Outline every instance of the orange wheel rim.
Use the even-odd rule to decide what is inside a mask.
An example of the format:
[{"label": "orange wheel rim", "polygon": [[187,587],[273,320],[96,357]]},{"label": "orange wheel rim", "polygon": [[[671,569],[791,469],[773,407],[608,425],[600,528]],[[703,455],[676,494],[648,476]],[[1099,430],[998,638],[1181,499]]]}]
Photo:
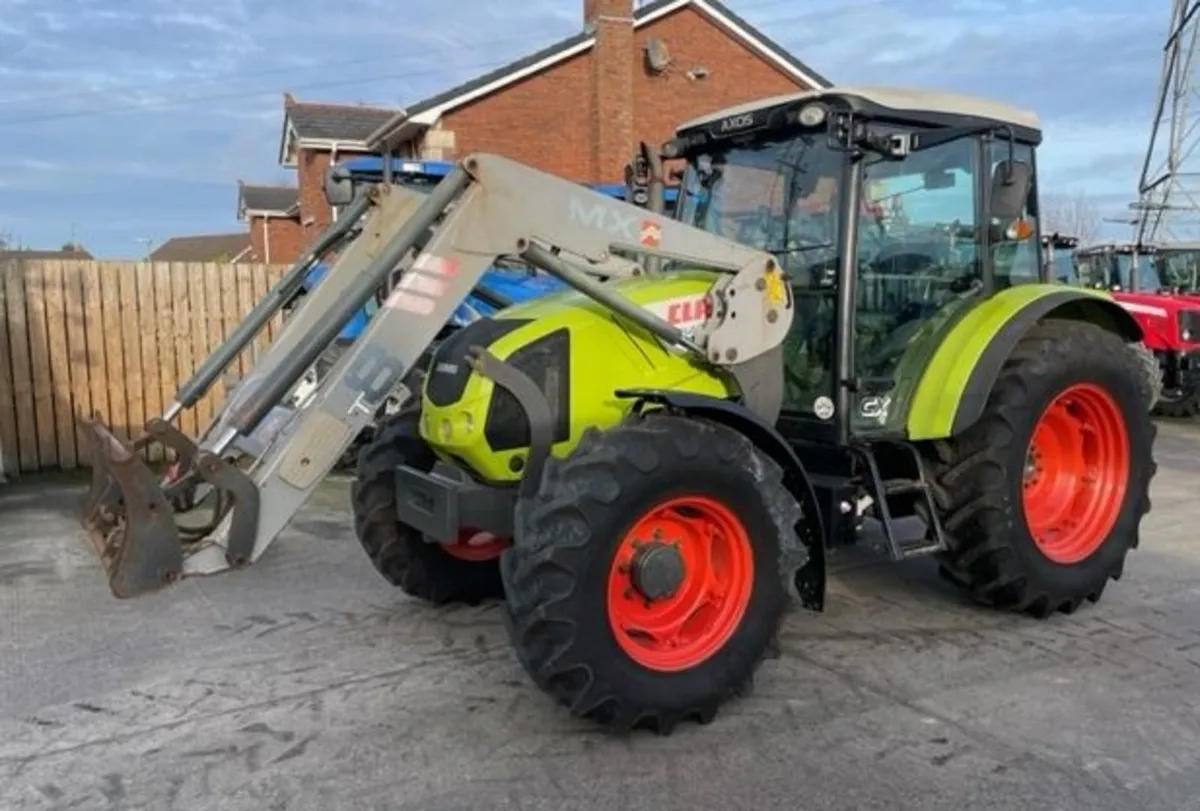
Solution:
[{"label": "orange wheel rim", "polygon": [[617,547],[608,576],[607,607],[610,626],[620,649],[636,663],[654,671],[669,672],[693,668],[713,656],[731,637],[745,616],[753,588],[754,576],[753,550],[746,529],[730,509],[712,498],[684,497],[662,502],[637,519]]},{"label": "orange wheel rim", "polygon": [[1130,453],[1128,433],[1122,410],[1108,392],[1094,384],[1076,384],[1063,391],[1047,406],[1035,426],[1027,454],[1023,482],[1023,508],[1028,529],[1041,554],[1055,563],[1069,565],[1086,559],[1100,547],[1118,519],[1128,486]]},{"label": "orange wheel rim", "polygon": [[502,552],[510,546],[509,540],[489,533],[468,528],[463,528],[454,542],[440,544],[441,548],[453,557],[466,562],[480,562],[492,560],[499,557]]}]

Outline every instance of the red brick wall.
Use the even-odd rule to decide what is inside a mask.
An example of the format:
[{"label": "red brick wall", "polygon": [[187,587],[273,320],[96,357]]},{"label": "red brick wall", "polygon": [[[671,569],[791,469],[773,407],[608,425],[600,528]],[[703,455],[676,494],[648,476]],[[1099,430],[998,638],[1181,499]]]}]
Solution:
[{"label": "red brick wall", "polygon": [[[670,137],[676,126],[691,118],[741,102],[805,89],[695,10],[688,6],[638,30],[633,38],[632,64],[634,112],[632,138],[658,144]],[[496,152],[574,180],[593,182],[619,180],[633,144],[605,148],[602,158],[604,165],[596,166],[592,141],[594,100],[591,82],[593,50],[483,99],[446,114],[443,126],[456,134],[456,156],[479,150]],[[653,75],[646,67],[642,49],[649,36],[660,38],[668,48],[672,63],[663,74]],[[710,71],[704,79],[689,80],[686,72],[701,65]],[[619,123],[609,131],[621,132]]]},{"label": "red brick wall", "polygon": [[297,178],[300,213],[300,219],[306,240],[312,240],[326,228],[332,220],[332,212],[324,196],[324,178],[331,161],[331,154],[327,152],[302,149],[297,154]]},{"label": "red brick wall", "polygon": [[[671,137],[675,127],[695,117],[751,100],[808,89],[745,46],[699,12],[686,7],[635,32],[634,100],[637,113],[634,125],[634,139],[657,144]],[[657,37],[667,46],[672,63],[661,74],[653,74],[647,67],[643,49],[648,37]],[[708,76],[693,81],[686,76],[688,71],[701,66],[708,68]]]},{"label": "red brick wall", "polygon": [[291,218],[265,218],[266,227],[264,231],[264,218],[256,216],[250,219],[249,228],[252,250],[256,261],[277,264],[289,264],[299,257],[308,241],[298,221]]},{"label": "red brick wall", "polygon": [[444,118],[444,126],[455,133],[455,157],[476,151],[494,152],[579,181],[589,180],[593,171],[588,135],[590,131],[592,102],[590,89],[591,63],[587,56],[578,56],[558,65],[552,69],[529,79],[507,87],[501,92],[455,110]]}]

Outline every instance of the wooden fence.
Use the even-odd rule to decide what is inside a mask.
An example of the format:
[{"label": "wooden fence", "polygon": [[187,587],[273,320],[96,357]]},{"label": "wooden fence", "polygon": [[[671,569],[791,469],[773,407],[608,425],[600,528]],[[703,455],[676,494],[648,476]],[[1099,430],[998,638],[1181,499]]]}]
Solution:
[{"label": "wooden fence", "polygon": [[[285,269],[279,266],[200,263],[154,263],[36,260],[0,260],[0,471],[9,476],[45,469],[69,469],[89,465],[89,451],[78,418],[97,412],[121,435],[136,435],[147,418],[161,414],[179,386],[281,276]],[[220,383],[180,420],[182,429],[193,435],[207,424],[225,394]],[[253,351],[262,349],[280,327],[278,316],[230,369],[245,374]]]}]

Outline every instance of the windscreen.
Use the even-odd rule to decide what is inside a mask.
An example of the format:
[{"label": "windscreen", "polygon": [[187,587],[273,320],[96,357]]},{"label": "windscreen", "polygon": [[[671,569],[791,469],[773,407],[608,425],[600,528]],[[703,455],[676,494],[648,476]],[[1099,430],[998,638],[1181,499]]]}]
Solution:
[{"label": "windscreen", "polygon": [[1064,284],[1078,284],[1079,280],[1074,259],[1070,251],[1066,249],[1054,249],[1050,264],[1050,279]]},{"label": "windscreen", "polygon": [[761,141],[692,160],[685,172],[678,219],[688,224],[777,255],[785,268],[792,265],[788,257],[806,253],[804,265],[814,262],[814,253],[832,257],[839,226],[838,195],[844,155],[827,147],[825,132]]},{"label": "windscreen", "polygon": [[[1123,289],[1135,289],[1140,292],[1155,292],[1162,289],[1162,284],[1154,260],[1153,254],[1142,253],[1135,255],[1131,253],[1118,253],[1115,258],[1119,283]],[[1133,284],[1134,272],[1137,280],[1136,289]]]},{"label": "windscreen", "polygon": [[1200,290],[1200,250],[1184,249],[1173,249],[1165,251],[1160,251],[1157,255],[1156,263],[1163,282],[1168,286],[1186,291],[1193,291]]}]

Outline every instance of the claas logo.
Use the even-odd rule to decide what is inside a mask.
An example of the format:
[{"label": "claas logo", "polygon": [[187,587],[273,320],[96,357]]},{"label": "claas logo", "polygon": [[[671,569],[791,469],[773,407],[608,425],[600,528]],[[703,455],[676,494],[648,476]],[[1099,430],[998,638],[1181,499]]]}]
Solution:
[{"label": "claas logo", "polygon": [[676,326],[703,321],[710,317],[712,313],[712,306],[706,296],[673,301],[668,304],[666,314],[666,319],[671,325]]}]

